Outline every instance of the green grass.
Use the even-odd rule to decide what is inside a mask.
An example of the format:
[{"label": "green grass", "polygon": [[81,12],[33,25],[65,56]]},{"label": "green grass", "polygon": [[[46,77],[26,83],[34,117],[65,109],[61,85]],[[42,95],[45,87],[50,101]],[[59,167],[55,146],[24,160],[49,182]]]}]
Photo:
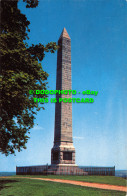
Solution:
[{"label": "green grass", "polygon": [[[48,176],[39,175],[33,176],[35,175],[29,175],[29,177],[46,178],[61,179],[73,180],[78,181],[93,182],[98,183],[109,184],[113,185],[126,186],[127,179],[126,181],[124,178],[113,176],[70,176],[54,175],[46,175]],[[21,175],[20,176],[21,178]]]},{"label": "green grass", "polygon": [[4,179],[5,178],[0,178],[0,195],[5,196],[86,196],[125,196],[125,192],[112,191],[106,190],[96,189],[84,187],[77,186],[73,185],[57,183],[53,182],[48,182],[31,179],[8,178]]}]

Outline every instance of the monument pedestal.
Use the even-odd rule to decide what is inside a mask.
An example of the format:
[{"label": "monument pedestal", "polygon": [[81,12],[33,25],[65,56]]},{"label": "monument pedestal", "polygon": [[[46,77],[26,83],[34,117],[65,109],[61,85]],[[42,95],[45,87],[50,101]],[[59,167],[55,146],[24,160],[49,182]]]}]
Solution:
[{"label": "monument pedestal", "polygon": [[73,143],[69,142],[61,142],[61,144],[57,143],[59,144],[56,143],[52,149],[51,152],[51,164],[58,164],[56,165],[60,164],[58,165],[66,164],[64,165],[68,164],[72,164],[75,165],[75,149],[73,145]]},{"label": "monument pedestal", "polygon": [[54,164],[50,166],[49,167],[47,173],[47,174],[52,175],[88,175],[88,173],[86,172],[84,172],[84,170],[79,168],[79,167],[75,165],[77,164],[60,164],[56,165],[58,164]]}]

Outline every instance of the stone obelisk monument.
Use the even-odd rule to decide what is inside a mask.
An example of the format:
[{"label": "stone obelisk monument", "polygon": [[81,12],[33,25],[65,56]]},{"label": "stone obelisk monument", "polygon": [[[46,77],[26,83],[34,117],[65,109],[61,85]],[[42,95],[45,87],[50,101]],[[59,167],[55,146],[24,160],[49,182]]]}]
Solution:
[{"label": "stone obelisk monument", "polygon": [[[76,166],[75,163],[75,149],[73,145],[72,134],[72,103],[65,103],[63,102],[59,103],[59,98],[70,98],[72,97],[71,93],[69,94],[70,93],[66,94],[56,94],[56,97],[57,101],[55,107],[55,120],[54,141],[54,145],[51,152],[51,164],[66,165]],[[65,28],[64,28],[62,33],[58,41],[59,49],[58,48],[57,59],[57,73],[56,90],[70,90],[72,89],[71,78],[71,40]]]},{"label": "stone obelisk monument", "polygon": [[[59,102],[59,98],[72,98],[72,94],[71,93],[65,94],[57,93],[56,96],[57,101],[55,105],[55,118],[54,139],[54,145],[51,151],[51,166],[48,172],[52,171],[55,174],[77,175],[84,175],[85,173],[83,170],[78,167],[75,163],[75,149],[73,145],[72,132],[72,103],[69,103]],[[64,28],[58,42],[59,47],[57,55],[57,73],[56,90],[62,91],[66,90],[70,90],[72,89],[71,76],[71,40],[65,28]]]}]

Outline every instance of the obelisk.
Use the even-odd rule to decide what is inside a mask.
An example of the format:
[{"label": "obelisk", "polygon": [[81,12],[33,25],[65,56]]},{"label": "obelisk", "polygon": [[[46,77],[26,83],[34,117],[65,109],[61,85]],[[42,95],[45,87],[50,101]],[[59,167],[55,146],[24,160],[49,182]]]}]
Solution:
[{"label": "obelisk", "polygon": [[[65,103],[63,102],[59,103],[59,98],[71,98],[72,94],[67,93],[69,94],[56,94],[56,97],[57,101],[55,104],[55,119],[54,140],[54,145],[51,151],[51,164],[54,165],[65,166],[76,166],[75,163],[75,149],[73,145],[72,134],[72,103]],[[72,89],[71,74],[71,40],[65,28],[64,28],[58,42],[59,47],[57,55],[57,75],[56,86],[56,90],[70,90]]]}]

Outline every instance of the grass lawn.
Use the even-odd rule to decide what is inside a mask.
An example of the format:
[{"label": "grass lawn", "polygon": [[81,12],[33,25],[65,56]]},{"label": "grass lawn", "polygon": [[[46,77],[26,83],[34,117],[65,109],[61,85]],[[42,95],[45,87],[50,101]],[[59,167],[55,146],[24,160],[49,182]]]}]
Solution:
[{"label": "grass lawn", "polygon": [[57,183],[53,182],[48,182],[36,180],[24,179],[8,178],[4,179],[0,178],[0,195],[5,196],[86,196],[125,196],[125,192],[112,191],[106,190],[97,189],[82,187],[73,185]]},{"label": "grass lawn", "polygon": [[[124,179],[124,178],[113,176],[70,176],[54,175],[44,175],[46,176],[42,175],[29,175],[29,177],[45,178],[63,179],[72,180],[78,181],[93,182],[98,183],[109,184],[113,185],[126,186],[127,180]],[[28,175],[23,175],[26,176]],[[20,176],[21,178],[21,175]]]}]

